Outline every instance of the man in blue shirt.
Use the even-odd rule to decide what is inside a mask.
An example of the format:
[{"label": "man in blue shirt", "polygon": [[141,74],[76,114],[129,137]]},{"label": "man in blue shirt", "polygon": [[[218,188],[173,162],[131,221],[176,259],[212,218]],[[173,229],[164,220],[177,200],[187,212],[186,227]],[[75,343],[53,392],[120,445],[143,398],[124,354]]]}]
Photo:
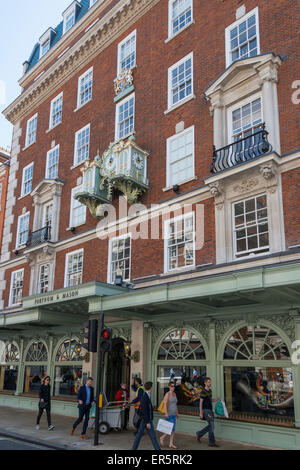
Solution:
[{"label": "man in blue shirt", "polygon": [[78,398],[79,418],[75,422],[70,432],[71,435],[73,435],[76,428],[81,422],[85,416],[81,437],[83,439],[89,439],[86,435],[86,431],[88,426],[90,411],[92,404],[94,404],[94,388],[92,387],[93,379],[94,378],[88,377],[86,384],[80,387],[77,397]]}]

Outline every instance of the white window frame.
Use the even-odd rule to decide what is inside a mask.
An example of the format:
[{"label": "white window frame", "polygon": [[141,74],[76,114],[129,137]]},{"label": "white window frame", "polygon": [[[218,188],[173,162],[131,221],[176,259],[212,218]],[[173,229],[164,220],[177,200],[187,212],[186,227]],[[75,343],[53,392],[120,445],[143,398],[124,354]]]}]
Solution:
[{"label": "white window frame", "polygon": [[[40,44],[40,58],[44,56],[50,49],[51,45],[51,36],[49,35],[48,37],[43,40]],[[48,47],[44,52],[43,50],[44,46],[47,42],[48,43]]]},{"label": "white window frame", "polygon": [[122,47],[126,42],[131,41],[132,37],[136,36],[135,37],[135,59],[134,64],[129,70],[133,69],[136,65],[137,39],[137,31],[136,29],[131,33],[118,44],[118,55],[117,72],[118,76],[120,74],[122,70],[121,63],[121,51]]},{"label": "white window frame", "polygon": [[[230,25],[225,29],[225,46],[226,64],[226,68],[230,66],[233,62],[231,59],[231,47],[230,34],[231,30],[237,26],[245,21],[246,21],[254,14],[255,14],[256,20],[256,26],[257,48],[257,55],[261,54],[260,53],[260,38],[259,15],[259,11],[258,7],[256,7],[239,19]],[[242,59],[238,59],[236,60],[240,60]]]},{"label": "white window frame", "polygon": [[[231,202],[232,222],[232,232],[233,254],[233,259],[235,260],[246,259],[250,259],[254,257],[261,256],[271,253],[271,233],[270,214],[270,210],[268,200],[268,196],[266,192],[261,193],[257,194],[241,199]],[[249,200],[256,199],[263,196],[267,197],[266,198],[267,221],[268,227],[269,244],[261,249],[257,248],[255,254],[254,250],[249,250],[240,254],[236,251],[236,243],[237,237],[236,239],[235,217],[234,206],[239,203],[245,202]],[[246,231],[247,226],[245,226]]]},{"label": "white window frame", "polygon": [[77,227],[85,224],[86,222],[86,206],[83,204],[78,205],[77,209],[78,208],[81,206],[83,207],[85,215],[84,217],[84,221],[79,224],[76,224],[73,219],[73,213],[74,209],[75,201],[79,203],[74,197],[77,193],[82,192],[83,188],[82,185],[76,187],[71,190],[71,197],[70,210],[70,214],[69,227]]},{"label": "white window frame", "polygon": [[130,275],[129,279],[124,279],[123,277],[123,281],[130,282],[131,277],[132,273],[132,234],[130,233],[126,233],[126,234],[109,239],[109,247],[108,260],[107,279],[107,283],[109,284],[113,284],[114,282],[112,279],[112,248],[113,242],[129,238],[130,240],[130,248],[129,269]]},{"label": "white window frame", "polygon": [[[49,126],[49,130],[52,129],[57,126],[62,122],[63,103],[63,92],[62,92],[54,98],[51,102],[50,107],[50,111]],[[61,117],[60,121],[53,125],[53,111],[55,103],[60,99],[62,100],[61,107]]]},{"label": "white window frame", "polygon": [[[134,133],[135,125],[135,93],[132,93],[127,97],[118,103],[117,103],[116,107],[115,126],[115,141],[123,140]],[[121,106],[132,99],[132,97],[134,101],[133,108],[133,129],[128,133],[121,137],[120,138],[119,125],[119,111]]]},{"label": "white window frame", "polygon": [[[32,189],[33,175],[34,162],[32,162],[23,168],[22,177],[22,184],[21,193],[21,197],[25,196],[31,193]],[[32,174],[31,183],[31,187],[30,191],[25,192],[25,174],[26,170],[29,170],[32,166]]]},{"label": "white window frame", "polygon": [[[79,6],[78,2],[73,2],[63,13],[63,35],[67,33],[76,23],[76,9],[78,4]],[[74,15],[74,23],[67,29],[66,29],[68,17],[72,15],[73,13]]]},{"label": "white window frame", "polygon": [[[83,278],[84,257],[84,249],[82,248],[83,249],[76,250],[72,252],[66,254],[65,261],[65,270],[64,285],[65,289],[67,287],[75,287],[82,284]],[[81,280],[80,284],[77,284],[73,286],[70,286],[68,283],[68,268],[69,258],[72,256],[76,255],[78,253],[82,253],[82,263]]]},{"label": "white window frame", "polygon": [[256,93],[242,100],[237,102],[233,105],[227,108],[227,122],[228,124],[227,129],[227,133],[228,145],[232,143],[233,143],[232,137],[233,135],[233,130],[232,113],[238,109],[243,107],[251,103],[259,98],[261,99],[261,105],[262,125],[264,122],[264,105],[262,93]]},{"label": "white window frame", "polygon": [[191,21],[190,21],[183,27],[177,31],[178,32],[173,33],[173,6],[176,0],[169,0],[169,7],[168,12],[169,10],[168,17],[168,39],[170,39],[176,36],[186,29],[186,28],[194,22],[193,17],[193,0],[189,0],[191,1]]},{"label": "white window frame", "polygon": [[[83,164],[86,160],[89,160],[90,146],[90,124],[89,124],[78,130],[75,134],[74,150],[74,154],[73,165],[76,166]],[[78,161],[78,154],[77,156],[78,148],[78,140],[79,134],[85,131],[87,129],[89,129],[89,139],[88,148],[89,146],[88,156],[82,160],[80,161]]]},{"label": "white window frame", "polygon": [[[28,121],[27,119],[26,135],[25,144],[25,148],[26,148],[32,145],[36,142],[37,134],[37,129],[38,113],[34,114]],[[29,127],[32,121],[33,121],[36,120],[35,134],[35,138],[34,141],[30,142],[29,141]]]},{"label": "white window frame", "polygon": [[[39,268],[38,275],[38,285],[37,292],[38,294],[42,294],[48,292],[49,292],[50,288],[51,276],[51,267],[50,263],[47,263],[39,265],[38,270]],[[41,292],[41,273],[42,267],[44,267],[47,266],[49,267],[48,278],[48,288],[46,292]]]},{"label": "white window frame", "polygon": [[[195,215],[194,211],[189,212],[189,213],[177,216],[177,217],[170,219],[164,221],[164,273],[170,273],[178,271],[187,270],[193,269],[196,265],[196,260],[195,237]],[[171,223],[175,223],[182,219],[183,223],[185,218],[190,218],[192,215],[193,227],[193,247],[194,259],[192,264],[185,266],[177,267],[173,269],[169,269],[169,248],[168,244],[169,238],[169,227]]]},{"label": "white window frame", "polygon": [[[193,52],[190,53],[168,68],[168,110],[175,108],[179,106],[192,98],[194,94],[194,73],[193,56]],[[177,68],[182,64],[189,60],[190,58],[191,60],[191,67],[192,71],[191,76],[191,93],[175,103],[173,103],[172,88],[172,74],[173,70]]]},{"label": "white window frame", "polygon": [[[78,81],[77,100],[77,109],[81,108],[82,107],[87,103],[91,101],[93,97],[93,78],[94,80],[93,66],[92,66],[82,74],[79,76]],[[80,103],[80,94],[81,92],[80,87],[81,81],[85,79],[90,73],[91,71],[92,73],[92,78],[91,93],[91,97],[87,100],[82,103]]]},{"label": "white window frame", "polygon": [[[29,231],[30,215],[30,211],[29,211],[24,214],[22,214],[19,216],[18,217],[17,231],[16,238],[16,245],[15,249],[18,249],[24,246],[26,246],[26,242],[28,241]],[[27,217],[28,217],[28,224],[27,235],[27,239],[24,244],[19,244],[20,229],[21,223],[21,219]]]},{"label": "white window frame", "polygon": [[56,179],[58,176],[58,170],[57,172],[57,176],[54,178],[50,178],[49,175],[49,158],[50,154],[58,149],[58,154],[57,171],[59,168],[59,160],[60,154],[59,156],[60,150],[60,145],[58,144],[47,152],[46,163],[46,169],[45,178],[48,179]]},{"label": "white window frame", "polygon": [[[172,136],[167,139],[167,148],[166,153],[167,151],[166,166],[166,187],[173,187],[174,184],[182,184],[186,181],[188,181],[193,178],[195,177],[195,142],[194,131],[195,127],[194,125],[190,127],[179,133]],[[171,144],[173,141],[181,137],[186,134],[190,133],[191,131],[192,133],[192,149],[193,169],[192,174],[188,179],[180,181],[175,183],[171,182],[171,164],[170,160],[171,154],[170,150]],[[183,157],[186,158],[187,156]]]},{"label": "white window frame", "polygon": [[22,298],[23,296],[24,278],[24,268],[16,271],[11,272],[10,289],[9,302],[9,306],[14,306],[19,305],[23,302],[12,303],[13,299],[13,279],[14,275],[18,275],[17,274],[22,272],[23,276],[22,293]]}]

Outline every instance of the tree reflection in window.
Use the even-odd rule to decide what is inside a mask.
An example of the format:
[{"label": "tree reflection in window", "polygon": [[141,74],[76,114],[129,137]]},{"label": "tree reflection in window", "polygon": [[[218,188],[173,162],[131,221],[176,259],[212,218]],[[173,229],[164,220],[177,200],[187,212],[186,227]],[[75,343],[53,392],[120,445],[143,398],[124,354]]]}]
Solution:
[{"label": "tree reflection in window", "polygon": [[239,360],[286,360],[290,358],[290,356],[288,348],[281,338],[275,331],[268,327],[256,325],[257,326],[245,326],[235,331],[228,341],[225,348],[224,355],[224,359]]},{"label": "tree reflection in window", "polygon": [[35,341],[37,342],[32,343],[29,349],[28,350],[26,357],[26,361],[29,362],[46,362],[48,359],[48,355],[46,346],[41,342]]},{"label": "tree reflection in window", "polygon": [[13,343],[7,343],[5,347],[4,358],[5,363],[10,363],[19,362],[20,357],[19,354],[19,350],[17,346]]},{"label": "tree reflection in window", "polygon": [[205,352],[202,344],[200,339],[192,332],[188,330],[182,330],[178,329],[174,330],[167,335],[161,343],[159,348],[158,355],[158,360],[201,360],[205,359]]},{"label": "tree reflection in window", "polygon": [[65,339],[61,344],[57,352],[56,357],[56,361],[59,362],[78,361],[82,361],[83,359],[82,352],[83,354],[81,345],[78,340],[74,339]]}]

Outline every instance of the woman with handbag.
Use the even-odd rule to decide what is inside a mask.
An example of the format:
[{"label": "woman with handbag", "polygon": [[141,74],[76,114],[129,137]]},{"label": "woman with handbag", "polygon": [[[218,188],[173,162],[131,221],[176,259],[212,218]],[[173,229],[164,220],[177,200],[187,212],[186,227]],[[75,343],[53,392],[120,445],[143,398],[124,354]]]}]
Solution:
[{"label": "woman with handbag", "polygon": [[[177,397],[175,391],[175,382],[169,382],[168,386],[170,391],[166,393],[163,400],[164,404],[165,417],[167,421],[173,424],[172,432],[170,436],[169,447],[174,449],[178,448],[174,444],[174,438],[176,426],[176,419],[178,419]],[[163,434],[160,438],[160,444],[163,448],[165,438],[168,434]]]},{"label": "woman with handbag", "polygon": [[50,378],[51,377],[47,376],[42,379],[42,382],[39,391],[39,399],[40,397],[39,406],[39,412],[37,417],[36,428],[38,430],[40,429],[40,425],[39,425],[41,417],[45,409],[46,411],[48,426],[48,430],[52,430],[54,427],[51,423],[51,409],[50,386]]}]

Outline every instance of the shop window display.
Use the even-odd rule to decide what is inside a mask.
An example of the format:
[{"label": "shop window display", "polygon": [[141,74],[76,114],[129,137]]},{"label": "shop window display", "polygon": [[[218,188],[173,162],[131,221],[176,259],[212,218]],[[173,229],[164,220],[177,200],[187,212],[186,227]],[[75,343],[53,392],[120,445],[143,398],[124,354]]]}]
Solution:
[{"label": "shop window display", "polygon": [[203,386],[203,380],[206,375],[206,365],[203,363],[206,359],[205,351],[201,341],[194,332],[185,329],[181,330],[174,330],[167,335],[161,343],[158,351],[157,360],[159,363],[157,369],[157,403],[159,404],[163,398],[165,393],[169,390],[168,385],[169,381],[175,381],[175,392],[177,396],[179,413],[197,415],[199,412],[199,407],[200,393]]},{"label": "shop window display", "polygon": [[[224,352],[224,389],[226,405],[231,419],[285,426],[293,426],[294,417],[293,378],[291,369],[284,364],[290,357],[288,348],[280,336],[270,328],[262,326],[246,326],[234,332],[227,343]],[[239,361],[239,364],[234,365],[233,361]],[[242,364],[247,361],[248,365]]]},{"label": "shop window display", "polygon": [[31,393],[38,394],[42,379],[44,377],[47,375],[47,370],[46,366],[40,365],[33,365],[31,366],[26,366],[25,368],[24,385],[24,393]]},{"label": "shop window display", "polygon": [[2,343],[2,348],[0,347],[1,352],[0,355],[0,392],[12,392],[16,391],[18,374],[18,364],[20,359],[19,354],[19,350],[16,344],[12,343]]},{"label": "shop window display", "polygon": [[60,345],[57,351],[55,359],[56,363],[55,367],[54,382],[54,396],[68,397],[71,398],[76,396],[82,383],[82,363],[83,359],[82,354],[82,348],[79,340],[75,338],[65,339]]}]

